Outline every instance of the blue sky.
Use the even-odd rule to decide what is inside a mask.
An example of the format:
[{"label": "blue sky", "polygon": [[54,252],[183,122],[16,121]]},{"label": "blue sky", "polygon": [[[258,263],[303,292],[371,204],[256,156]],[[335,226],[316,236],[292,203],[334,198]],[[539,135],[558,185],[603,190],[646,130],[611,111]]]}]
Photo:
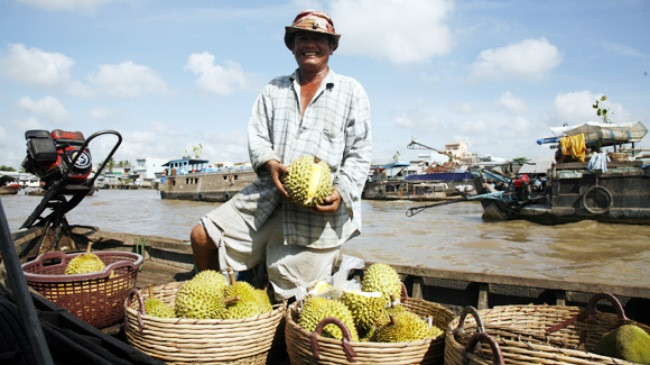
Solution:
[{"label": "blue sky", "polygon": [[[146,157],[173,159],[201,143],[204,157],[212,161],[247,161],[246,127],[253,102],[262,86],[274,77],[291,73],[297,64],[282,42],[284,28],[304,8],[321,8],[332,16],[337,32],[342,34],[340,46],[330,60],[331,69],[360,80],[371,99],[374,147],[373,158],[388,159],[398,150],[405,161],[421,153],[405,148],[412,138],[441,150],[445,143],[466,142],[472,152],[506,158],[552,156],[552,151],[535,143],[537,138],[551,136],[550,127],[599,120],[590,104],[605,93],[612,121],[619,123],[641,121],[650,126],[650,1],[586,1],[477,1],[409,0],[255,1],[0,0],[0,163],[18,168],[25,154],[24,131],[30,129],[54,129],[81,130],[86,136],[101,129],[115,129],[123,135],[123,142],[115,157],[119,160]],[[90,146],[97,162],[107,153],[112,138],[106,137]],[[640,146],[649,147],[648,136]]]}]

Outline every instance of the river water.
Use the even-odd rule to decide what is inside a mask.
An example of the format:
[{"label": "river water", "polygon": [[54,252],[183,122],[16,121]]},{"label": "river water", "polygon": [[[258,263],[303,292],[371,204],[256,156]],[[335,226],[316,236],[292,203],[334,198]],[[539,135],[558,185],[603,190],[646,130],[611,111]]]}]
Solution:
[{"label": "river water", "polygon": [[[363,200],[363,233],[344,245],[344,252],[373,261],[447,269],[542,278],[565,279],[584,282],[650,286],[650,226],[604,224],[592,221],[586,221],[555,226],[545,226],[524,221],[486,222],[481,221],[482,208],[479,202],[465,202],[432,208],[411,217],[404,215],[407,208],[423,203],[404,201],[387,202]],[[91,225],[110,231],[159,236],[187,240],[191,229],[201,217],[220,204],[174,200],[162,200],[156,190],[102,190],[88,197],[66,215],[70,224]],[[2,196],[1,200],[11,231],[17,230],[43,197],[37,196]]]}]

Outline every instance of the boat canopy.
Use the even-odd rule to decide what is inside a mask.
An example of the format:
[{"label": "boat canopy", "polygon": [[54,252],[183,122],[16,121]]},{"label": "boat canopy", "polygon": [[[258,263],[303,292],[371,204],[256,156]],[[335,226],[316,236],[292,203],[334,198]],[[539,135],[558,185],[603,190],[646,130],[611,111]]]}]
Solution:
[{"label": "boat canopy", "polygon": [[551,131],[558,137],[572,136],[581,134],[584,134],[585,144],[590,145],[595,145],[606,146],[624,143],[629,143],[641,141],[647,132],[646,127],[640,121],[633,123],[614,124],[597,122],[587,122],[579,125],[558,127],[550,127]]}]

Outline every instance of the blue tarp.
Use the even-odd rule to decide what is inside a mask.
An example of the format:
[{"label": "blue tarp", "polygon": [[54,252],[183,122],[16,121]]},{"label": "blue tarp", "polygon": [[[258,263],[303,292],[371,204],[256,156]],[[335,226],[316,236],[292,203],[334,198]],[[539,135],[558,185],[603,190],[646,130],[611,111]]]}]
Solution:
[{"label": "blue tarp", "polygon": [[462,173],[455,173],[452,172],[448,173],[434,173],[414,175],[410,175],[406,177],[405,181],[432,181],[451,182],[455,182],[472,179],[472,174],[468,172]]}]

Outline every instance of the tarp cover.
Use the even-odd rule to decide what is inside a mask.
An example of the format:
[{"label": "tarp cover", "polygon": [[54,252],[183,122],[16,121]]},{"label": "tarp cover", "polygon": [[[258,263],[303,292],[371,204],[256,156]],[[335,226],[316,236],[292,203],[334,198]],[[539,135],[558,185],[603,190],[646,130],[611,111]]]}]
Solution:
[{"label": "tarp cover", "polygon": [[600,144],[601,146],[622,143],[638,142],[646,135],[647,131],[646,127],[640,121],[633,123],[614,124],[595,122],[589,122],[578,125],[562,127],[550,127],[551,131],[558,137],[571,136],[577,135],[583,132],[585,139],[585,143],[588,145]]},{"label": "tarp cover", "polygon": [[455,182],[459,181],[468,180],[472,178],[472,174],[468,172],[464,173],[434,173],[414,175],[410,175],[406,177],[406,181],[434,181]]}]

